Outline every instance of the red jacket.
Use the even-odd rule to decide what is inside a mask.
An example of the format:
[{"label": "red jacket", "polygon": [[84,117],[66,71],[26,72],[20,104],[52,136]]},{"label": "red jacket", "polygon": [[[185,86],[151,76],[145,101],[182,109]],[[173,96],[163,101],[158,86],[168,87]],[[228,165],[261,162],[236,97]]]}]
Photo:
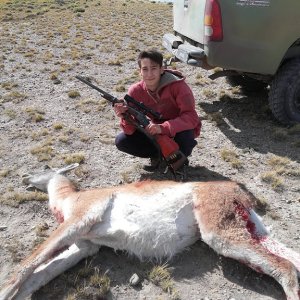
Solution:
[{"label": "red jacket", "polygon": [[[201,127],[201,121],[195,109],[195,100],[192,92],[188,85],[186,84],[185,79],[180,72],[173,70],[165,70],[164,74],[161,77],[157,91],[154,94],[147,90],[145,83],[141,81],[129,87],[128,94],[136,100],[143,103],[150,108],[161,114],[164,121],[160,122],[153,120],[153,122],[161,124],[162,134],[174,137],[179,132],[186,130],[194,129],[194,135],[195,137],[199,136]],[[128,123],[123,119],[121,119],[121,127],[125,134],[131,134],[136,130],[134,126]]]}]

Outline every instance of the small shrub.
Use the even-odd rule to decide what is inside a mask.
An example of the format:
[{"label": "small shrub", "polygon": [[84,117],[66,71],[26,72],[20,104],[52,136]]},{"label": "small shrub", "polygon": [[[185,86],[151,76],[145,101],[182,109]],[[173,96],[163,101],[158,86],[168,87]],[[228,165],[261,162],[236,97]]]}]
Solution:
[{"label": "small shrub", "polygon": [[224,161],[229,162],[232,166],[233,167],[238,169],[242,167],[242,164],[238,157],[238,153],[237,155],[233,150],[223,149],[221,151],[221,156]]},{"label": "small shrub", "polygon": [[265,212],[269,210],[270,208],[270,206],[267,200],[263,197],[260,197],[256,198],[256,201],[255,205],[257,209],[262,211]]},{"label": "small shrub", "polygon": [[46,128],[44,128],[40,130],[31,134],[31,138],[34,140],[37,140],[48,135],[49,135],[49,130]]},{"label": "small shrub", "polygon": [[37,108],[29,107],[25,109],[25,111],[30,117],[32,121],[36,122],[40,122],[44,120],[44,116],[45,112],[42,110]]},{"label": "small shrub", "polygon": [[15,87],[18,87],[18,84],[13,82],[3,82],[2,84],[1,82],[1,87],[7,90],[10,90]]},{"label": "small shrub", "polygon": [[31,154],[37,156],[39,162],[40,161],[47,161],[51,159],[54,154],[54,150],[52,146],[51,145],[51,141],[47,141],[49,142],[46,142],[41,145],[35,147],[30,150]]},{"label": "small shrub", "polygon": [[114,59],[116,60],[110,60],[108,63],[108,65],[119,66],[121,66],[122,65],[119,59]]},{"label": "small shrub", "polygon": [[274,168],[283,167],[284,167],[290,164],[291,162],[291,160],[286,157],[274,156],[269,159],[268,159],[267,163]]},{"label": "small shrub", "polygon": [[54,129],[57,130],[61,130],[63,128],[63,124],[61,123],[54,123],[53,126]]},{"label": "small shrub", "polygon": [[117,85],[115,88],[116,92],[125,92],[126,90],[125,86],[123,85]]},{"label": "small shrub", "polygon": [[16,111],[12,109],[6,109],[5,111],[4,109],[4,114],[11,119],[15,119],[17,115]]},{"label": "small shrub", "polygon": [[16,192],[11,192],[4,194],[4,196],[0,199],[0,203],[4,203],[5,204],[13,207],[17,207],[19,204],[30,201],[47,201],[48,199],[48,194],[36,191],[34,192],[26,192],[22,193]]},{"label": "small shrub", "polygon": [[219,97],[220,101],[227,101],[232,100],[232,97],[227,92],[222,90],[221,92],[220,90]]},{"label": "small shrub", "polygon": [[280,191],[283,189],[284,185],[283,180],[279,177],[277,173],[273,171],[268,172],[264,173],[261,176],[261,180],[271,185],[272,188],[276,191]]},{"label": "small shrub", "polygon": [[172,296],[172,299],[179,299],[178,295],[178,291],[176,291],[173,280],[171,276],[170,270],[166,264],[159,266],[154,266],[150,272],[148,277],[151,282],[156,285],[160,286],[163,290],[165,292],[166,292]]},{"label": "small shrub", "polygon": [[74,153],[64,157],[64,162],[67,164],[78,163],[82,163],[85,159],[85,155],[82,153]]},{"label": "small shrub", "polygon": [[171,275],[170,270],[169,270],[167,265],[165,264],[161,266],[154,266],[150,272],[149,275],[149,280],[156,285],[160,285],[162,281],[167,281],[171,280]]},{"label": "small shrub", "polygon": [[213,113],[208,113],[207,116],[208,120],[209,120],[216,123],[217,126],[219,126],[223,124],[224,122],[224,120],[221,112],[211,112]]},{"label": "small shrub", "polygon": [[4,102],[14,101],[12,102],[17,103],[18,103],[25,99],[27,96],[24,94],[17,91],[13,91],[9,93],[4,95],[3,98]]},{"label": "small shrub", "polygon": [[46,232],[49,228],[49,226],[45,221],[44,223],[40,224],[35,227],[35,232],[38,237],[44,237],[48,236]]},{"label": "small shrub", "polygon": [[59,141],[63,143],[69,143],[70,139],[68,135],[60,135],[58,138]]},{"label": "small shrub", "polygon": [[110,279],[106,274],[102,275],[101,276],[97,270],[95,273],[95,274],[90,277],[89,282],[90,285],[97,288],[98,291],[97,292],[98,296],[105,296],[108,292],[110,288]]},{"label": "small shrub", "polygon": [[53,80],[57,80],[58,78],[58,74],[57,73],[53,73],[50,75],[50,79]]},{"label": "small shrub", "polygon": [[6,251],[7,249],[10,254],[11,258],[14,263],[19,263],[23,258],[23,251],[20,250],[25,246],[23,245],[21,245],[19,241],[15,239],[13,241],[9,241],[11,242],[6,246]]},{"label": "small shrub", "polygon": [[200,74],[197,74],[196,78],[195,85],[199,85],[202,86],[210,84],[210,83],[209,79],[205,77]]},{"label": "small shrub", "polygon": [[216,92],[212,89],[203,89],[202,94],[207,98],[212,98],[216,96]]},{"label": "small shrub", "polygon": [[1,169],[0,172],[0,177],[7,177],[9,175],[10,171],[11,170],[5,169]]},{"label": "small shrub", "polygon": [[75,13],[81,13],[85,12],[85,9],[80,7],[76,7],[74,10]]},{"label": "small shrub", "polygon": [[75,90],[72,90],[68,92],[68,96],[71,98],[81,97],[79,96],[81,96],[79,92]]},{"label": "small shrub", "polygon": [[79,278],[84,278],[86,279],[90,277],[94,272],[94,271],[91,265],[91,260],[88,264],[88,260],[85,261],[85,266],[79,270],[76,277]]}]

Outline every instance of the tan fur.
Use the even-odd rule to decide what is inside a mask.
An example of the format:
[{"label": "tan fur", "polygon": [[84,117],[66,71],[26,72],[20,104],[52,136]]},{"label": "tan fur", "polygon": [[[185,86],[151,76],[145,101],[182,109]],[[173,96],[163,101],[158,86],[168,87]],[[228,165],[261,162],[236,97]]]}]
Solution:
[{"label": "tan fur", "polygon": [[[148,254],[155,256],[165,252],[165,256],[172,256],[184,247],[193,243],[198,237],[197,231],[200,231],[202,239],[219,254],[239,260],[254,269],[274,277],[282,286],[289,300],[299,300],[298,294],[299,290],[297,272],[300,268],[300,260],[298,254],[290,250],[291,262],[284,253],[286,248],[275,247],[274,253],[265,246],[263,242],[271,240],[263,230],[263,225],[256,216],[252,209],[256,198],[242,186],[234,182],[228,181],[181,183],[169,181],[145,181],[120,186],[89,190],[78,191],[70,181],[61,175],[55,175],[49,182],[48,188],[50,208],[61,223],[45,242],[26,259],[22,262],[20,267],[0,292],[0,300],[13,299],[22,299],[85,257],[94,254],[101,245],[111,246],[117,249],[126,250],[130,253],[135,253],[141,257]],[[173,246],[175,250],[169,249],[169,245]],[[54,263],[57,259],[60,263]]]},{"label": "tan fur", "polygon": [[[215,182],[209,182],[197,185],[196,189],[195,204],[196,215],[201,218],[201,223],[204,223],[207,230],[212,231],[216,234],[219,234],[230,239],[239,240],[237,239],[248,237],[249,234],[244,230],[244,222],[239,219],[236,219],[234,204],[235,201],[241,204],[248,209],[253,207],[254,203],[254,198],[244,191],[242,189],[237,183],[229,181],[223,181],[216,185]],[[242,228],[241,237],[237,234],[237,228]]]}]

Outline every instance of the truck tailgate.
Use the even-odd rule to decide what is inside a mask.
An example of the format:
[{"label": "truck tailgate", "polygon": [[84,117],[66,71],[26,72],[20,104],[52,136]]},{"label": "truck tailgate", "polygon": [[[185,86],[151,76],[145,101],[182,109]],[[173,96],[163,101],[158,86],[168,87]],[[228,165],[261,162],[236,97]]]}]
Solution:
[{"label": "truck tailgate", "polygon": [[204,44],[204,22],[205,0],[175,0],[173,8],[174,22],[174,30],[179,33],[199,43]]}]

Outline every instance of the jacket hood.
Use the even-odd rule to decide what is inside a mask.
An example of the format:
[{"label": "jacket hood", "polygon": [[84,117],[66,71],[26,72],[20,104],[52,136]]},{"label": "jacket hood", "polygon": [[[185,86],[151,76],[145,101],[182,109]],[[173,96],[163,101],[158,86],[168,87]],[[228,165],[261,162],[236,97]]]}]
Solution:
[{"label": "jacket hood", "polygon": [[157,90],[157,92],[165,86],[177,81],[181,81],[185,79],[181,72],[177,71],[178,70],[165,69],[163,75],[162,73],[161,77]]}]

